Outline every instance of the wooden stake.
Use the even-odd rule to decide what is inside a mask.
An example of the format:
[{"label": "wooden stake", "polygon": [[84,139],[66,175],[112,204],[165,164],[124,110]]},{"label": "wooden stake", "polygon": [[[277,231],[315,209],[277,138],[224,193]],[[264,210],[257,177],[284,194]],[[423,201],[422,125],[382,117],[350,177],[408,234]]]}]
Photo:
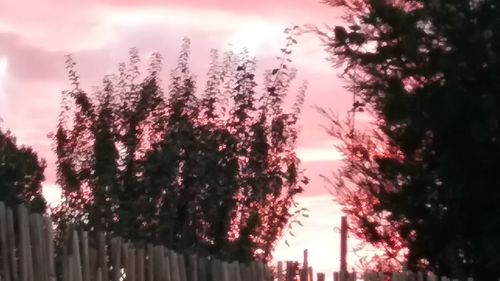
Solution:
[{"label": "wooden stake", "polygon": [[2,280],[9,281],[11,280],[10,274],[9,257],[9,253],[7,238],[7,217],[5,204],[2,202],[0,202],[0,244],[2,255]]}]

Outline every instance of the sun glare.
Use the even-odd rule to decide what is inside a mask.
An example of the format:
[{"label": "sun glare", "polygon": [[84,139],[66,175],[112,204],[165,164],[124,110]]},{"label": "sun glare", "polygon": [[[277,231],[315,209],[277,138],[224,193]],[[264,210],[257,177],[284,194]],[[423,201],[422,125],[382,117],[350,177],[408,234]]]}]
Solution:
[{"label": "sun glare", "polygon": [[307,162],[322,161],[334,161],[343,160],[344,156],[341,152],[334,148],[323,149],[311,148],[297,148],[296,151],[297,155],[301,161]]},{"label": "sun glare", "polygon": [[55,206],[61,203],[62,197],[62,193],[60,187],[56,185],[50,184],[45,183],[44,185],[43,183],[43,195],[47,202],[50,206]]}]

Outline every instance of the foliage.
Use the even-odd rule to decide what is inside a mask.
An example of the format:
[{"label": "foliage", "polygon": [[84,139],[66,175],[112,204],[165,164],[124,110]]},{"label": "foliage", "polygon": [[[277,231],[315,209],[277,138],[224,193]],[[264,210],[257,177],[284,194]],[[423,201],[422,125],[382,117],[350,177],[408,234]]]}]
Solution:
[{"label": "foliage", "polygon": [[299,89],[296,102],[290,113],[284,111],[284,99],[289,92],[296,71],[289,70],[287,64],[294,40],[290,34],[279,67],[266,73],[263,93],[258,92],[255,77],[255,60],[245,51],[239,54],[228,51],[220,59],[217,51],[213,51],[205,89],[198,96],[196,81],[189,67],[190,42],[185,38],[176,66],[171,72],[166,90],[161,87],[161,73],[162,59],[160,54],[153,54],[147,74],[143,77],[139,72],[140,59],[137,49],[131,49],[129,63],[120,65],[119,74],[105,77],[103,85],[95,94],[89,94],[81,89],[73,60],[69,57],[67,63],[73,89],[64,93],[59,123],[53,137],[54,149],[57,154],[58,182],[63,188],[64,202],[53,216],[62,230],[68,222],[77,223],[80,228],[105,230],[128,239],[162,243],[174,250],[194,251],[242,261],[253,259],[268,261],[276,242],[292,215],[289,210],[294,203],[293,197],[302,191],[307,181],[299,167],[299,161],[294,151],[298,130],[297,122],[304,99],[305,87]]},{"label": "foliage", "polygon": [[371,111],[376,120],[374,131],[363,133],[356,131],[332,118],[332,133],[344,143],[341,148],[346,155],[345,165],[333,183],[337,191],[343,194],[338,200],[344,205],[358,236],[377,245],[386,247],[387,258],[395,260],[402,256],[410,269],[428,269],[442,275],[461,278],[471,275],[482,280],[492,280],[500,277],[500,259],[496,253],[500,245],[500,223],[498,219],[500,191],[498,177],[500,143],[498,122],[500,118],[499,79],[500,6],[493,1],[398,0],[394,1],[372,0],[329,0],[325,3],[344,9],[346,26],[339,26],[326,30],[313,29],[322,39],[335,65],[344,67],[344,76],[352,83],[348,89],[357,97],[353,108]]},{"label": "foliage", "polygon": [[14,207],[21,203],[26,204],[29,210],[33,212],[44,213],[46,208],[46,202],[42,194],[42,183],[45,179],[43,173],[46,166],[45,161],[39,158],[32,148],[25,146],[17,146],[16,139],[9,130],[5,132],[0,129],[0,200],[8,206]]}]

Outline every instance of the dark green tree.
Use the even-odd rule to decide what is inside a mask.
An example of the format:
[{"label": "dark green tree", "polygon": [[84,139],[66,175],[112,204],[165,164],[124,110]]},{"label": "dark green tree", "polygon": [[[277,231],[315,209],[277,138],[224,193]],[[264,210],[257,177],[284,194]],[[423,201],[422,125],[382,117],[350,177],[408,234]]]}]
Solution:
[{"label": "dark green tree", "polygon": [[4,131],[0,129],[0,201],[4,202],[7,206],[14,207],[20,204],[25,204],[32,212],[44,213],[46,208],[46,202],[42,193],[42,183],[45,179],[43,174],[46,164],[43,159],[39,159],[37,154],[32,148],[25,146],[20,146],[16,144],[16,138],[12,135],[10,131]]},{"label": "dark green tree", "polygon": [[[214,255],[224,259],[253,260],[269,260],[276,242],[289,222],[294,196],[302,191],[307,181],[303,176],[294,150],[298,131],[297,123],[306,87],[299,88],[295,105],[289,114],[283,108],[283,99],[289,93],[294,71],[288,72],[284,57],[279,67],[266,74],[264,91],[259,93],[255,79],[255,60],[246,51],[238,55],[227,51],[220,60],[218,52],[213,51],[205,89],[199,95],[195,79],[189,68],[190,42],[185,38],[176,66],[168,76],[168,87],[164,92],[160,86],[161,58],[159,54],[154,54],[147,74],[141,76],[138,66],[140,60],[136,49],[131,50],[129,63],[120,65],[118,75],[105,77],[103,86],[93,95],[81,90],[73,61],[68,59],[69,78],[73,85],[73,90],[63,93],[63,103],[57,132],[53,135],[54,147],[58,156],[58,177],[65,199],[60,208],[54,212],[54,218],[62,230],[69,222],[85,229],[104,230],[129,239],[163,243],[172,249]],[[283,56],[289,56],[293,40],[291,36]]]},{"label": "dark green tree", "polygon": [[348,88],[355,97],[354,110],[369,110],[376,119],[374,133],[353,131],[333,118],[331,132],[342,141],[347,160],[334,183],[336,190],[343,194],[339,199],[351,217],[354,231],[363,239],[386,247],[390,258],[400,255],[411,269],[426,269],[455,278],[464,278],[470,274],[480,280],[494,280],[500,277],[500,259],[496,253],[500,246],[499,198],[500,128],[499,62],[500,46],[500,5],[494,1],[376,0],[326,0],[327,4],[344,9],[345,26],[337,26],[328,30],[315,29],[322,39],[333,62],[344,67],[344,76],[351,82]]}]

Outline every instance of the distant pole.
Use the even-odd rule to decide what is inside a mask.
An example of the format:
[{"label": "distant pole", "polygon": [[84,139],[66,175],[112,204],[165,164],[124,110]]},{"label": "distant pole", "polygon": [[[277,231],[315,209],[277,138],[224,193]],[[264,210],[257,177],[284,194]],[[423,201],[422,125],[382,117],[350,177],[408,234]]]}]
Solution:
[{"label": "distant pole", "polygon": [[340,271],[347,271],[347,258],[346,260],[347,254],[347,238],[348,230],[347,221],[345,216],[341,216],[341,227],[340,256]]}]

